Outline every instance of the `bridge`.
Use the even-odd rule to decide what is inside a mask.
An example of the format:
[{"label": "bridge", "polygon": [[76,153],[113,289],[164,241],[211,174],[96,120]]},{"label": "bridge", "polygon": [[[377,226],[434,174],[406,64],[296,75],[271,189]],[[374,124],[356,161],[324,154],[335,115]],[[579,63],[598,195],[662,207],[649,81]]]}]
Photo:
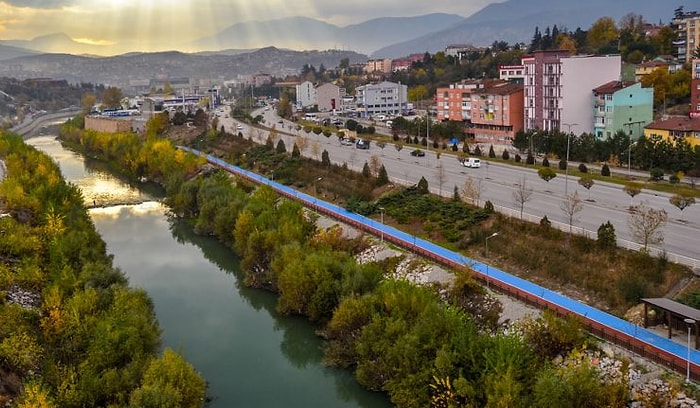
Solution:
[{"label": "bridge", "polygon": [[551,290],[510,274],[497,268],[449,250],[433,243],[345,209],[271,180],[252,172],[230,164],[222,160],[193,149],[183,148],[205,158],[210,163],[256,184],[267,185],[286,197],[300,202],[311,209],[373,235],[380,236],[385,240],[437,263],[452,269],[471,271],[476,278],[501,292],[519,300],[543,309],[551,310],[561,316],[577,315],[589,332],[605,340],[623,347],[639,355],[683,374],[688,370],[691,378],[700,381],[700,352],[661,336],[649,330]]}]

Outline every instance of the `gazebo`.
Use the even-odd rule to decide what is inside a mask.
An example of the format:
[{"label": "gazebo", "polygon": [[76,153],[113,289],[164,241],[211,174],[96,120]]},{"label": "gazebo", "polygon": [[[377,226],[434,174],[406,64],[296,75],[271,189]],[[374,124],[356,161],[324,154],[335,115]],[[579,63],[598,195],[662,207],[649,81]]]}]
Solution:
[{"label": "gazebo", "polygon": [[[692,328],[695,340],[695,349],[700,348],[700,339],[698,335],[698,330],[700,323],[700,310],[691,307],[674,301],[667,298],[645,298],[641,299],[644,304],[644,328],[648,327],[648,306],[650,305],[663,311],[665,315],[666,323],[668,327],[668,338],[672,338],[672,330],[674,326],[674,321],[679,327],[681,323]],[[691,319],[694,323],[688,323]]]}]

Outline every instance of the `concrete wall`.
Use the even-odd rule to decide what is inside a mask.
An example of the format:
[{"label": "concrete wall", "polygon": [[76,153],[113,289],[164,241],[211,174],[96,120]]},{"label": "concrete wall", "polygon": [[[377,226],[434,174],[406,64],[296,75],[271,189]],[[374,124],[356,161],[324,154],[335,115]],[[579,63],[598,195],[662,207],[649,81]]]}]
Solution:
[{"label": "concrete wall", "polygon": [[85,119],[85,129],[110,133],[131,132],[134,118],[108,118],[87,116]]}]

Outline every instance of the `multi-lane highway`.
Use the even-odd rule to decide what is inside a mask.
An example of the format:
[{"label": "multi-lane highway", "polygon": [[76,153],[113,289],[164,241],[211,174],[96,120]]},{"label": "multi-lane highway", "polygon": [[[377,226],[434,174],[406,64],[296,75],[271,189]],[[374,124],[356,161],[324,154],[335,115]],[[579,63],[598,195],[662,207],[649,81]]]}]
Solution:
[{"label": "multi-lane highway", "polygon": [[[548,182],[540,179],[535,170],[482,160],[482,167],[477,169],[462,167],[454,155],[442,152],[440,160],[430,148],[424,157],[410,156],[411,147],[405,147],[398,152],[391,143],[382,149],[373,143],[367,151],[342,145],[334,134],[330,137],[296,130],[296,125],[285,120],[279,123],[279,119],[272,110],[260,111],[268,127],[274,125],[290,151],[296,138],[303,137],[308,141],[306,149],[302,150],[303,155],[315,158],[317,152],[328,151],[331,162],[342,164],[359,171],[371,156],[377,156],[385,167],[392,181],[403,184],[416,184],[421,177],[425,177],[433,192],[451,196],[455,185],[461,191],[467,178],[471,177],[475,184],[481,184],[481,206],[487,200],[491,201],[498,210],[520,218],[519,205],[513,197],[513,193],[524,180],[526,188],[532,190],[531,199],[524,204],[523,218],[537,223],[545,216],[562,229],[569,230],[568,219],[561,207],[566,191],[570,194],[577,193],[584,202],[583,210],[576,214],[573,224],[573,231],[595,237],[599,226],[608,221],[614,225],[619,245],[634,249],[640,248],[629,230],[629,204],[646,203],[649,207],[666,210],[669,220],[663,229],[664,243],[650,247],[652,253],[665,252],[670,261],[686,264],[700,272],[700,202],[681,211],[670,203],[668,194],[645,190],[631,200],[620,185],[598,181],[589,191],[579,185],[577,177],[560,175]],[[242,134],[264,141],[268,134],[242,123]],[[237,122],[229,118],[219,118],[226,129],[235,129]]]}]

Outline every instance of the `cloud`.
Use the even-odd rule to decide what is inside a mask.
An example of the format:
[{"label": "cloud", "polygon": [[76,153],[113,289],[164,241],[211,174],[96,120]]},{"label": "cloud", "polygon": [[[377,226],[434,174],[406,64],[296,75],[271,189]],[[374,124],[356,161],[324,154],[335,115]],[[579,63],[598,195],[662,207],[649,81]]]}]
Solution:
[{"label": "cloud", "polygon": [[4,3],[8,4],[15,7],[22,8],[29,8],[52,9],[56,9],[60,8],[74,4],[74,0],[5,0]]}]

